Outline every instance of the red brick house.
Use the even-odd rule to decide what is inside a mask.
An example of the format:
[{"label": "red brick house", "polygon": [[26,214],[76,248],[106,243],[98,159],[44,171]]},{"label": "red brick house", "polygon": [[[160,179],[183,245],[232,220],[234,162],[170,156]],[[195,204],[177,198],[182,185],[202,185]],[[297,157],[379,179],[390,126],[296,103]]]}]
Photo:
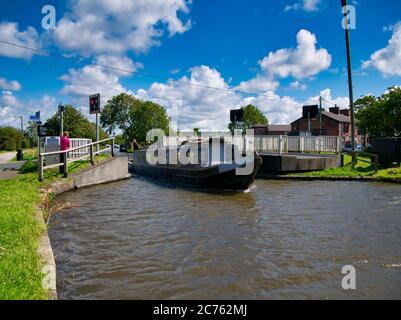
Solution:
[{"label": "red brick house", "polygon": [[[320,122],[320,118],[318,106],[304,106],[303,117],[291,123],[291,133],[295,135],[307,133],[310,128],[310,133],[315,136],[319,135],[332,136],[342,136],[345,141],[349,141],[351,134],[351,121],[349,109],[341,109],[337,107],[330,108],[329,111],[322,111],[321,118],[321,125]],[[313,109],[306,109],[304,108],[312,108]],[[311,112],[308,110],[314,110]]]},{"label": "red brick house", "polygon": [[254,135],[258,136],[279,135],[286,135],[291,132],[291,125],[268,125],[258,124],[252,127],[253,130],[254,128]]}]

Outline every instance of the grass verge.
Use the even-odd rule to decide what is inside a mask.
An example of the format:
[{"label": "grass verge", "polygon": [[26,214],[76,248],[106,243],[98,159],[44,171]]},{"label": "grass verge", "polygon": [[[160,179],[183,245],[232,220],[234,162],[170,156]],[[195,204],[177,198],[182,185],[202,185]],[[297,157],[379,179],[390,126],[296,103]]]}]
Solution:
[{"label": "grass verge", "polygon": [[[42,281],[43,275],[41,271],[42,263],[37,253],[38,243],[40,236],[44,230],[40,223],[35,218],[36,211],[41,199],[41,195],[45,187],[59,178],[58,170],[49,170],[45,172],[45,182],[41,183],[37,180],[37,173],[29,173],[23,174],[13,179],[0,181],[0,295],[0,300],[28,300],[47,299],[47,292],[42,287]],[[79,161],[69,165],[69,173],[78,172],[90,166],[89,161]],[[95,158],[96,163],[101,162],[110,157],[106,155],[101,155]]]},{"label": "grass verge", "polygon": [[382,181],[396,182],[401,183],[401,167],[395,168],[381,169],[380,167],[376,169],[369,158],[365,157],[358,157],[358,161],[354,166],[352,163],[352,157],[349,155],[344,155],[344,166],[340,168],[333,168],[320,171],[316,171],[304,173],[292,174],[289,176],[300,177],[332,178],[368,178],[373,180]]}]

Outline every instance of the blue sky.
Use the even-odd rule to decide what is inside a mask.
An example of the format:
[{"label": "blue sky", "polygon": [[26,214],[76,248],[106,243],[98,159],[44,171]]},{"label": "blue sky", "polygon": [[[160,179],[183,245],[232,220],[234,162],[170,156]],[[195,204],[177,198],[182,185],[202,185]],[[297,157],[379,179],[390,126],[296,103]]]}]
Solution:
[{"label": "blue sky", "polygon": [[[281,1],[249,0],[195,0],[191,2],[183,0],[104,0],[44,1],[0,0],[0,40],[36,48],[57,54],[53,56],[39,55],[29,51],[0,43],[0,124],[6,124],[13,120],[10,115],[24,115],[26,121],[29,114],[41,108],[45,117],[54,113],[59,102],[73,104],[87,114],[87,95],[100,92],[104,102],[116,93],[125,92],[163,104],[180,128],[222,129],[227,126],[229,110],[251,102],[259,106],[272,123],[287,123],[300,116],[302,104],[314,102],[319,95],[342,106],[348,106],[344,33],[341,25],[340,0],[285,0]],[[356,7],[356,29],[351,32],[355,96],[370,94],[380,95],[389,86],[400,85],[401,67],[401,18],[401,4],[396,0],[359,0],[349,2]],[[45,31],[40,22],[44,16],[41,12],[43,5],[53,5],[56,9],[56,29]],[[159,76],[161,79],[135,75],[94,66],[91,62]],[[219,88],[215,90],[181,84],[164,78]],[[61,58],[65,53],[70,59]]]}]

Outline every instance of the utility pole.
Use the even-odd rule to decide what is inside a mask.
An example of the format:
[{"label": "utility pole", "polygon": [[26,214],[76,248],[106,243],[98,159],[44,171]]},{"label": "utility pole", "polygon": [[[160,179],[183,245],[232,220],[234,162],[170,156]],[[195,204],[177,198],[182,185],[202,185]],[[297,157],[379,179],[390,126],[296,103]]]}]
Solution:
[{"label": "utility pole", "polygon": [[18,117],[20,118],[21,132],[21,145],[19,149],[17,151],[17,161],[22,161],[23,159],[23,153],[22,144],[24,135],[23,124],[23,118],[22,116]]},{"label": "utility pole", "polygon": [[319,96],[319,134],[321,137],[322,133],[322,98],[323,97]]},{"label": "utility pole", "polygon": [[24,133],[23,122],[23,118],[21,115],[20,119],[21,127],[21,132],[23,136]]},{"label": "utility pole", "polygon": [[347,11],[344,9],[347,5],[347,0],[341,0],[342,10],[344,18],[345,26],[346,43],[347,57],[348,82],[349,95],[350,105],[351,127],[351,133],[352,155],[353,163],[357,162],[356,152],[355,139],[355,118],[354,105],[353,92],[352,69],[351,55],[350,40],[350,36],[348,18]]},{"label": "utility pole", "polygon": [[60,137],[62,137],[64,133],[64,107],[61,103],[61,101],[58,107],[59,114],[60,118],[60,126],[59,124],[60,130]]},{"label": "utility pole", "polygon": [[[96,116],[96,141],[97,143],[100,139],[99,132],[99,114],[97,111]],[[96,151],[99,152],[99,144],[97,144],[96,147]]]}]

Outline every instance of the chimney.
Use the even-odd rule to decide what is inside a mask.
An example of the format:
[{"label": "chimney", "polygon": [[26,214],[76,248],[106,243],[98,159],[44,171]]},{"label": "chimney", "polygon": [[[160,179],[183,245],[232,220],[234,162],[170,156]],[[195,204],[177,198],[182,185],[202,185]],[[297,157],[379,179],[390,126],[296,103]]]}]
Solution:
[{"label": "chimney", "polygon": [[336,107],[329,108],[329,112],[332,113],[339,115],[340,113],[340,108],[336,106]]},{"label": "chimney", "polygon": [[349,117],[350,115],[350,110],[348,109],[342,109],[341,111],[340,109],[340,114],[344,115]]}]

